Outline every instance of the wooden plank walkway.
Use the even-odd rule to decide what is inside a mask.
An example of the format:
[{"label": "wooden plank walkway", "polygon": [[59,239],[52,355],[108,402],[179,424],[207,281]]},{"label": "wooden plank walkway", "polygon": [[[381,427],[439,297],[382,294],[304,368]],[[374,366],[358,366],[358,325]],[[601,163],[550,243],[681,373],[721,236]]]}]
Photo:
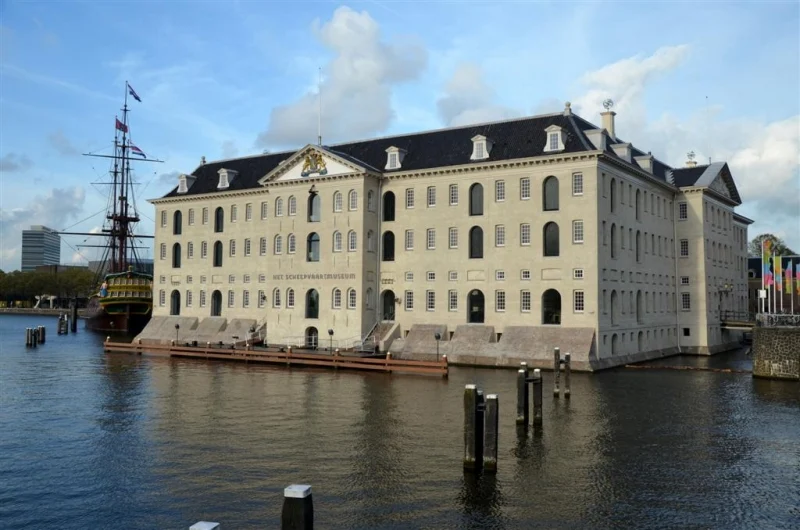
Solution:
[{"label": "wooden plank walkway", "polygon": [[272,351],[250,347],[226,348],[182,346],[178,345],[147,345],[117,342],[106,340],[104,344],[104,352],[124,352],[139,354],[175,357],[275,364],[287,366],[297,365],[304,366],[313,366],[336,369],[367,370],[395,373],[395,372],[434,375],[448,378],[448,363],[446,355],[439,361],[423,361],[394,359],[389,355],[385,358],[370,358],[338,354],[296,353],[289,348],[285,351]]}]

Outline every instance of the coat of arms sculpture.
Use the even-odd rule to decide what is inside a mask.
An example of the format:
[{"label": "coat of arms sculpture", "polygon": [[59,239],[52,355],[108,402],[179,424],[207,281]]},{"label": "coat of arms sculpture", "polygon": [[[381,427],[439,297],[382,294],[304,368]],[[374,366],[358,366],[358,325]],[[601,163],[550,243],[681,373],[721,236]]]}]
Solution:
[{"label": "coat of arms sculpture", "polygon": [[327,174],[326,164],[321,154],[315,152],[311,152],[305,156],[304,162],[301,175],[305,177],[315,174],[323,175]]}]

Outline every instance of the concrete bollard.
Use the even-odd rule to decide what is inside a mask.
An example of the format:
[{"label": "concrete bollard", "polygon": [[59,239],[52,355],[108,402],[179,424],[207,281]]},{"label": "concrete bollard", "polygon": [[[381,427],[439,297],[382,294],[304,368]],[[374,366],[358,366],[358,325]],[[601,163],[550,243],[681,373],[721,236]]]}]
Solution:
[{"label": "concrete bollard", "polygon": [[464,437],[465,449],[463,465],[465,471],[477,471],[480,467],[481,454],[477,442],[478,438],[477,425],[478,391],[476,385],[472,384],[465,385],[464,400]]},{"label": "concrete bollard", "polygon": [[45,333],[46,335],[46,330],[45,326],[38,326],[38,330],[39,342],[42,344],[44,344],[46,340]]},{"label": "concrete bollard", "polygon": [[560,361],[561,363],[560,354],[560,348],[555,346],[554,351],[554,395],[557,399],[560,394],[559,384],[560,382]]},{"label": "concrete bollard", "polygon": [[542,385],[543,381],[540,369],[535,369],[533,376],[533,401],[534,405],[533,418],[533,426],[542,425],[542,410],[543,398]]},{"label": "concrete bollard", "polygon": [[487,473],[497,473],[498,449],[499,413],[499,403],[497,394],[491,394],[486,396],[485,419],[485,436],[484,459],[483,461],[484,469]]},{"label": "concrete bollard", "polygon": [[311,485],[291,485],[284,489],[284,501],[282,509],[281,522],[281,530],[313,530],[313,503],[311,489]]},{"label": "concrete bollard", "polygon": [[517,390],[517,416],[516,423],[519,425],[527,425],[529,420],[529,394],[527,378],[527,371],[524,369],[518,369]]},{"label": "concrete bollard", "polygon": [[564,394],[565,398],[569,399],[571,392],[570,384],[571,366],[571,357],[570,353],[565,353],[565,385]]},{"label": "concrete bollard", "polygon": [[25,331],[25,343],[26,347],[31,347],[32,345],[32,328],[26,328]]},{"label": "concrete bollard", "polygon": [[199,521],[191,526],[189,530],[221,530],[220,524],[215,522]]}]

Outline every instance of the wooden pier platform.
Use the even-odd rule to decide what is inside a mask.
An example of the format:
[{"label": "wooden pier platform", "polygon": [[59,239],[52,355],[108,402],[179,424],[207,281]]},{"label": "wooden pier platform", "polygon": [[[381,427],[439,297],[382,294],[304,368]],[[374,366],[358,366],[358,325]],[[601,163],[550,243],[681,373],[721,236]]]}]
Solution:
[{"label": "wooden pier platform", "polygon": [[135,354],[215,360],[235,361],[249,363],[264,363],[291,366],[311,366],[335,369],[368,370],[392,373],[413,373],[448,377],[448,362],[445,355],[438,361],[425,361],[394,359],[389,356],[379,358],[335,353],[295,353],[289,348],[284,351],[261,348],[250,346],[225,348],[209,346],[167,345],[152,345],[118,342],[107,340],[104,343],[104,352],[126,352]]}]

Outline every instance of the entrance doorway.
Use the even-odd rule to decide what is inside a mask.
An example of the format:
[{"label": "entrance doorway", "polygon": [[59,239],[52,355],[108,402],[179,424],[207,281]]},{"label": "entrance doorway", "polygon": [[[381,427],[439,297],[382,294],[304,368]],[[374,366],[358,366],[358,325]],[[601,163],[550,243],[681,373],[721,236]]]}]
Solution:
[{"label": "entrance doorway", "polygon": [[482,291],[475,289],[470,292],[468,296],[468,323],[484,323],[485,313],[485,299]]},{"label": "entrance doorway", "polygon": [[391,290],[387,290],[382,293],[381,312],[381,316],[382,320],[391,321],[395,320],[395,293]]},{"label": "entrance doorway", "polygon": [[318,332],[317,328],[313,327],[308,327],[305,332],[305,344],[306,348],[313,349],[317,349],[318,345]]}]

